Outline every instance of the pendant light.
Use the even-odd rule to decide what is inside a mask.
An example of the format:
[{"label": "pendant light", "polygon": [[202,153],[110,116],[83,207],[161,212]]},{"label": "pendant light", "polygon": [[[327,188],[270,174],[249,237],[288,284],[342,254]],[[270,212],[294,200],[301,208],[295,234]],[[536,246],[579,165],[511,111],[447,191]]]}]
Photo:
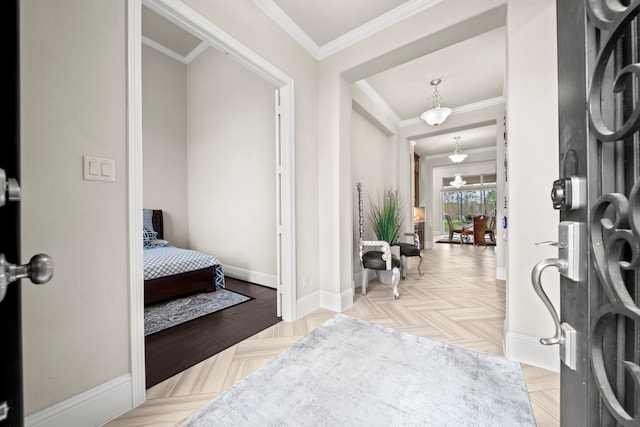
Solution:
[{"label": "pendant light", "polygon": [[452,109],[445,107],[440,106],[440,100],[441,98],[438,92],[437,86],[441,83],[441,79],[438,78],[431,81],[430,83],[434,88],[434,95],[430,98],[434,106],[430,109],[426,111],[419,117],[423,120],[430,125],[435,126],[443,123],[446,119],[452,112]]},{"label": "pendant light", "polygon": [[455,179],[452,181],[450,181],[450,185],[455,186],[453,187],[459,188],[466,184],[466,181],[463,180],[460,174],[455,174]]},{"label": "pendant light", "polygon": [[459,141],[460,137],[458,135],[456,138],[455,136],[456,142],[456,144],[455,149],[453,154],[448,156],[452,162],[457,163],[459,163],[463,161],[467,156],[467,154],[462,153],[462,151],[459,145]]}]

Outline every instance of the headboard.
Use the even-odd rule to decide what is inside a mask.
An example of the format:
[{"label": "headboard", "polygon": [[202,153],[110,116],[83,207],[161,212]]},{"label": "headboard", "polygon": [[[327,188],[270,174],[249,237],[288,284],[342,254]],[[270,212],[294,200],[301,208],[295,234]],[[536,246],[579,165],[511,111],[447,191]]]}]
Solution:
[{"label": "headboard", "polygon": [[155,210],[154,208],[152,216],[152,222],[154,230],[155,231],[157,232],[157,238],[160,239],[164,239],[163,230],[163,211],[161,210]]}]

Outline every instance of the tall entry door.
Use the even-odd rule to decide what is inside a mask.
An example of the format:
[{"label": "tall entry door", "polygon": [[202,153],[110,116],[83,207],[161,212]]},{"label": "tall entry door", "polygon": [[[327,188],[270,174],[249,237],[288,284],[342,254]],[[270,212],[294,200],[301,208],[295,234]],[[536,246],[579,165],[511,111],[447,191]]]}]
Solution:
[{"label": "tall entry door", "polygon": [[[555,319],[557,336],[541,340],[543,344],[560,345],[561,362],[561,426],[640,426],[640,87],[640,21],[640,0],[557,0],[560,165],[558,179],[551,192],[553,206],[560,211],[558,258],[547,263],[559,269],[561,280],[561,319]],[[532,274],[535,288],[536,268]]]},{"label": "tall entry door", "polygon": [[[10,201],[7,192],[9,179],[19,178],[19,69],[18,10],[19,0],[5,2],[5,8],[2,19],[8,32],[5,70],[9,75],[4,79],[5,91],[2,100],[4,107],[1,117],[4,138],[0,146],[0,255],[9,262],[16,262],[19,258],[19,204],[15,201]],[[0,323],[2,334],[0,349],[0,426],[23,426],[21,338],[20,288],[17,283],[10,284],[2,263],[0,263],[0,297],[4,296],[0,304]],[[11,181],[12,185],[17,181]]]}]

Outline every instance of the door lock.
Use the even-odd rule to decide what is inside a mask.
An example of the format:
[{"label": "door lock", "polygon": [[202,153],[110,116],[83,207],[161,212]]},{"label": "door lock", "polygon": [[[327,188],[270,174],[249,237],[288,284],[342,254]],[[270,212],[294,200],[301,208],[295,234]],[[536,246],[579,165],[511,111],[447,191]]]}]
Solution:
[{"label": "door lock", "polygon": [[0,303],[4,298],[8,285],[13,282],[23,278],[29,278],[33,284],[43,284],[48,282],[53,276],[53,262],[50,256],[44,254],[40,254],[33,256],[28,264],[22,265],[15,265],[7,262],[4,255],[0,253]]},{"label": "door lock", "polygon": [[20,201],[20,188],[19,184],[17,180],[13,178],[7,178],[4,170],[0,168],[0,207],[4,206],[7,200],[12,201]]},{"label": "door lock", "polygon": [[584,179],[576,177],[572,177],[568,178],[565,178],[554,181],[551,193],[551,197],[554,209],[563,210],[575,210],[584,207],[586,199],[585,198],[585,188]]}]

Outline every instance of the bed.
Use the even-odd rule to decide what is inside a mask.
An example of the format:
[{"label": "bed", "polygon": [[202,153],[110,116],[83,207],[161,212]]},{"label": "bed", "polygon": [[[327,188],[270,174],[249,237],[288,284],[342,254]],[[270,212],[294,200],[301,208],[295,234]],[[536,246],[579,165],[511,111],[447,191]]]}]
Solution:
[{"label": "bed", "polygon": [[163,210],[144,210],[144,215],[143,245],[144,261],[144,299],[145,305],[201,291],[212,292],[219,288],[224,288],[224,278],[222,266],[215,257],[198,251],[176,247],[164,240],[163,219]]}]

